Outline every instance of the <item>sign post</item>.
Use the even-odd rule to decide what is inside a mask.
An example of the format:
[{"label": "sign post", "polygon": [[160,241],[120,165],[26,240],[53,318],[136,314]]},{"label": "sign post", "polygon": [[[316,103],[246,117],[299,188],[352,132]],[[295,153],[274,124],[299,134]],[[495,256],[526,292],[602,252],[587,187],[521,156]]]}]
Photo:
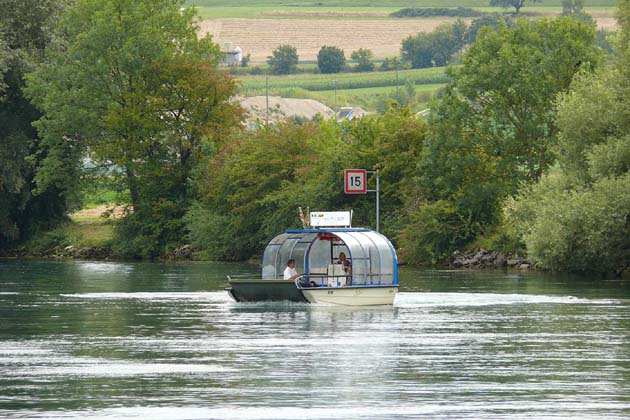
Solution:
[{"label": "sign post", "polygon": [[[368,192],[376,192],[376,232],[380,232],[380,180],[378,171],[368,171],[364,169],[346,169],[344,177],[344,192],[347,194],[365,194]],[[367,190],[367,174],[376,174],[376,190]]]}]

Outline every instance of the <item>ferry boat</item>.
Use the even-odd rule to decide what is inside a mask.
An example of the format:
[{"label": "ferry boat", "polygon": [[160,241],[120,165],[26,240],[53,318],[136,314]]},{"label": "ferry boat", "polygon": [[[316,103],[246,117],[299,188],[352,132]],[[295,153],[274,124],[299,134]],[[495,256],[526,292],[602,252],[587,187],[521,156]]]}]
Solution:
[{"label": "ferry boat", "polygon": [[[262,260],[262,270],[260,278],[228,276],[229,286],[226,290],[236,302],[278,301],[283,300],[321,304],[344,305],[392,305],[399,289],[397,256],[394,247],[384,235],[366,228],[354,228],[350,226],[351,212],[311,212],[308,228],[287,231],[276,236],[266,246]],[[295,261],[295,270],[298,274],[295,279],[285,279],[284,272],[290,259]]]}]

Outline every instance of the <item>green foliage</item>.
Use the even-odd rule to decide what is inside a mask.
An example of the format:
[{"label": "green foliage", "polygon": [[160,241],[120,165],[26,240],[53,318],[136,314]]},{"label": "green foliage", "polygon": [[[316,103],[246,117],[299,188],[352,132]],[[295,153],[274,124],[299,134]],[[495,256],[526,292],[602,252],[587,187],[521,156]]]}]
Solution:
[{"label": "green foliage", "polygon": [[473,9],[464,7],[448,8],[440,7],[442,8],[430,7],[428,8],[404,8],[390,14],[391,17],[403,18],[420,17],[433,17],[437,16],[458,17],[480,17],[483,13]]},{"label": "green foliage", "polygon": [[367,49],[360,48],[360,49],[351,53],[351,59],[357,61],[357,66],[353,69],[358,72],[370,72],[374,70],[375,66],[371,60],[373,59],[373,54],[371,50]]},{"label": "green foliage", "polygon": [[344,68],[346,60],[345,58],[344,51],[337,47],[333,46],[323,46],[319,51],[317,55],[317,62],[319,71],[324,74],[339,73]]},{"label": "green foliage", "polygon": [[272,55],[268,57],[267,62],[270,67],[271,73],[278,75],[297,73],[298,56],[296,48],[290,45],[281,45],[272,51]]},{"label": "green foliage", "polygon": [[[133,211],[118,231],[120,244],[138,246],[140,256],[155,256],[171,242],[176,243],[183,237],[181,217],[188,202],[188,180],[203,148],[238,122],[240,114],[236,106],[227,102],[234,90],[234,83],[226,74],[216,71],[221,51],[207,38],[198,38],[192,10],[180,11],[181,1],[81,0],[63,16],[60,25],[67,38],[65,45],[49,49],[50,62],[40,68],[30,79],[28,91],[46,116],[36,123],[43,140],[42,152],[45,156],[37,175],[38,190],[58,184],[80,188],[78,181],[87,173],[80,163],[88,151],[97,168],[115,167],[110,176],[123,182],[128,190]],[[121,253],[130,254],[125,248]]]},{"label": "green foliage", "polygon": [[386,57],[381,64],[380,69],[382,71],[390,71],[397,70],[401,68],[402,68],[401,65],[399,57]]},{"label": "green foliage", "polygon": [[32,0],[0,0],[0,88],[0,248],[26,238],[41,229],[50,227],[63,220],[66,209],[73,201],[68,194],[68,185],[54,185],[40,191],[38,196],[33,195],[35,169],[45,156],[36,153],[40,140],[32,125],[41,115],[24,95],[24,76],[38,65],[44,56],[44,48],[57,36],[51,25],[57,19],[66,2],[59,0],[36,1]]},{"label": "green foliage", "polygon": [[185,230],[184,213],[187,207],[185,202],[177,198],[161,197],[146,204],[140,204],[133,213],[127,215],[116,223],[114,227],[114,240],[112,247],[115,254],[124,258],[153,259],[182,243]]},{"label": "green foliage", "polygon": [[620,275],[624,269],[630,268],[630,172],[619,177],[605,178],[598,181],[590,188],[576,187],[567,187],[571,180],[557,180],[545,177],[540,184],[525,192],[507,206],[508,219],[513,223],[527,246],[528,255],[543,268],[562,271],[595,272]]},{"label": "green foliage", "polygon": [[[627,44],[620,44],[619,52],[612,65],[594,75],[582,74],[574,83],[571,90],[560,97],[557,118],[559,130],[559,154],[560,174],[556,177],[544,177],[540,183],[523,192],[506,206],[507,224],[513,226],[514,234],[526,243],[529,255],[542,267],[555,270],[620,274],[630,267],[630,132],[628,95],[630,91],[629,57]],[[630,2],[623,2],[620,6],[620,16],[630,16]],[[620,39],[627,37],[630,27],[622,18]]]},{"label": "green foliage", "polygon": [[554,102],[558,93],[567,90],[580,60],[585,71],[598,57],[593,41],[593,29],[571,19],[565,18],[555,20],[519,21],[512,30],[503,25],[496,30],[484,29],[462,58],[462,66],[448,68],[448,72],[452,77],[441,100],[433,106],[432,129],[425,143],[416,192],[410,199],[423,204],[413,210],[418,227],[409,226],[400,234],[411,241],[420,235],[419,229],[425,226],[433,233],[418,239],[419,244],[407,243],[404,249],[413,249],[415,258],[428,258],[422,262],[431,262],[446,255],[455,246],[460,246],[494,230],[501,219],[501,202],[519,190],[522,182],[535,182],[554,160],[552,148],[555,143]]},{"label": "green foliage", "polygon": [[562,14],[565,15],[580,14],[583,12],[584,4],[584,0],[561,0],[562,8]]},{"label": "green foliage", "polygon": [[466,244],[478,234],[478,230],[471,218],[464,215],[450,201],[440,200],[435,202],[416,207],[409,216],[409,220],[400,234],[399,257],[402,262],[414,264],[434,264],[446,258],[452,251]]},{"label": "green foliage", "polygon": [[[630,123],[628,119],[630,108],[622,96],[630,92],[626,75],[610,67],[596,75],[581,74],[573,84],[571,92],[561,96],[558,106],[558,111],[556,119],[560,132],[558,137],[559,161],[563,171],[580,183],[589,183],[592,179],[592,170],[589,166],[589,153],[593,151],[594,146],[604,145],[611,139],[620,139],[630,132]],[[605,153],[603,150],[597,154]]]},{"label": "green foliage", "polygon": [[[395,72],[351,73],[341,73],[334,76],[338,89],[355,89],[375,87],[394,87],[401,84],[401,80],[409,80],[416,85],[435,84],[446,83],[450,79],[446,76],[444,68],[430,68],[432,69],[408,70],[399,70],[397,79]],[[311,91],[324,91],[333,89],[333,79],[330,75],[312,74],[304,75],[276,76],[250,76],[238,78],[242,86],[241,91],[246,95],[264,94],[268,83],[270,92],[281,92],[286,89],[299,88]]]},{"label": "green foliage", "polygon": [[[526,0],[490,0],[490,6],[499,7],[506,9],[511,7],[515,7],[515,14],[518,14],[526,2]],[[531,0],[532,4],[533,3],[541,2],[543,0]]]},{"label": "green foliage", "polygon": [[239,260],[258,254],[272,237],[288,228],[300,227],[297,210],[299,206],[313,210],[354,209],[354,224],[358,226],[374,225],[374,198],[343,195],[343,169],[357,167],[379,171],[382,184],[382,208],[383,232],[395,240],[404,221],[400,209],[407,186],[406,179],[412,177],[415,169],[410,163],[419,158],[426,129],[425,123],[414,118],[407,108],[393,108],[386,115],[369,117],[343,126],[330,122],[308,123],[301,125],[288,123],[244,135],[241,139],[225,146],[208,164],[206,172],[200,175],[202,200],[188,212],[187,221],[192,242],[210,257],[218,259]]},{"label": "green foliage", "polygon": [[485,29],[462,58],[462,67],[452,68],[448,72],[454,80],[449,94],[454,97],[454,102],[463,101],[458,106],[468,107],[476,131],[483,132],[488,148],[487,152],[498,156],[498,161],[509,166],[509,171],[515,174],[519,180],[536,180],[555,161],[551,148],[555,141],[556,130],[553,116],[554,102],[558,93],[567,91],[576,72],[580,69],[588,72],[599,62],[600,54],[594,43],[594,28],[569,18],[558,18],[553,20],[519,21],[512,30],[503,25],[497,30]]},{"label": "green foliage", "polygon": [[261,251],[270,238],[287,228],[299,226],[297,207],[325,208],[329,202],[340,195],[334,193],[335,173],[339,172],[335,164],[344,156],[340,139],[340,127],[325,123],[297,125],[289,123],[246,134],[241,138],[223,147],[216,157],[209,160],[206,171],[200,175],[200,191],[203,195],[202,205],[193,207],[187,218],[192,241],[212,258],[234,260],[246,259]]},{"label": "green foliage", "polygon": [[417,35],[406,38],[402,41],[401,52],[403,60],[410,63],[413,68],[421,68],[445,66],[449,63],[453,55],[457,53],[463,48],[467,26],[463,21],[459,20],[453,24],[445,24],[441,25],[429,33],[420,33]]},{"label": "green foliage", "polygon": [[502,25],[506,25],[508,27],[513,27],[514,23],[509,17],[496,13],[494,14],[485,14],[481,17],[472,20],[468,26],[464,38],[465,44],[471,44],[475,42],[478,34],[482,28],[489,27],[496,30]]}]

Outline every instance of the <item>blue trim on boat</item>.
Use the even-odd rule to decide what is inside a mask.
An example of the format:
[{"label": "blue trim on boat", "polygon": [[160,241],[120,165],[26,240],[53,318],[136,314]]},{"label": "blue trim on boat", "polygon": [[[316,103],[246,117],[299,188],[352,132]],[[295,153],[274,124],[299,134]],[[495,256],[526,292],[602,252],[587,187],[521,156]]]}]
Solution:
[{"label": "blue trim on boat", "polygon": [[339,229],[331,228],[324,228],[320,229],[299,229],[301,230],[296,229],[286,230],[286,233],[290,234],[301,233],[324,233],[347,232],[373,232],[372,230],[365,228],[337,228]]}]

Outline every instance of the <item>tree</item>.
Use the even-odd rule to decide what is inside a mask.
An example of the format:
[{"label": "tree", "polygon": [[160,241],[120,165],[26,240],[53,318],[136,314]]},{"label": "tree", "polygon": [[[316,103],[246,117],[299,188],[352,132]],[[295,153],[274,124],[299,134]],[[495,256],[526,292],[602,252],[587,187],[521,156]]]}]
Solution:
[{"label": "tree", "polygon": [[357,66],[355,68],[356,71],[361,72],[370,72],[374,70],[374,64],[371,60],[373,59],[373,54],[371,50],[367,49],[360,48],[360,49],[351,53],[351,58],[357,62]]},{"label": "tree", "polygon": [[562,0],[562,15],[580,14],[583,12],[584,2],[583,0]]},{"label": "tree", "polygon": [[396,107],[383,116],[371,116],[341,125],[330,121],[311,122],[301,125],[287,123],[254,132],[246,133],[234,142],[227,143],[208,163],[200,176],[200,194],[203,198],[190,211],[187,218],[192,241],[214,259],[245,259],[261,252],[268,241],[278,233],[288,228],[300,226],[297,208],[333,209],[354,208],[354,224],[361,226],[374,225],[374,200],[344,195],[343,190],[343,168],[359,167],[380,171],[382,203],[381,211],[383,232],[395,240],[404,221],[400,208],[416,169],[410,162],[417,161],[422,151],[422,143],[427,131],[426,122],[417,119],[408,108]]},{"label": "tree", "polygon": [[36,153],[40,140],[31,124],[41,116],[24,94],[25,75],[36,68],[43,59],[46,46],[50,44],[57,34],[52,26],[65,6],[65,2],[61,0],[0,0],[0,88],[0,249],[28,237],[40,229],[46,228],[63,220],[66,210],[72,202],[67,187],[62,185],[40,190],[35,194],[33,181],[36,167],[44,156]]},{"label": "tree", "polygon": [[[490,0],[490,6],[497,7],[501,7],[505,9],[512,7],[516,8],[515,14],[519,14],[520,10],[525,4],[526,0]],[[531,0],[532,4],[533,3],[541,2],[543,0]]]},{"label": "tree", "polygon": [[[87,155],[102,169],[111,168],[113,176],[121,180],[130,193],[133,212],[126,218],[119,233],[129,255],[155,256],[168,245],[181,240],[183,224],[177,222],[191,199],[187,184],[201,152],[239,121],[239,109],[228,101],[234,91],[234,84],[227,74],[216,71],[221,53],[209,37],[198,39],[193,9],[180,10],[182,0],[81,0],[64,15],[60,25],[67,38],[67,44],[49,50],[50,62],[39,69],[29,80],[28,92],[45,114],[36,124],[43,141],[42,151],[47,154],[37,175],[38,188],[59,184],[72,185],[85,174],[80,164]],[[134,253],[141,246],[144,251]]]},{"label": "tree", "polygon": [[330,74],[331,73],[337,73],[341,71],[345,65],[345,58],[344,51],[334,46],[323,46],[319,51],[317,56],[317,60],[318,66],[320,73]]},{"label": "tree", "polygon": [[433,106],[431,134],[425,143],[417,194],[424,203],[412,211],[410,230],[403,235],[412,239],[425,229],[428,236],[419,241],[422,245],[409,245],[407,249],[423,250],[416,255],[431,262],[444,258],[454,248],[463,246],[481,235],[489,235],[498,224],[501,216],[501,204],[505,198],[517,193],[523,183],[536,182],[555,161],[554,152],[557,140],[557,128],[554,122],[555,102],[559,93],[567,91],[577,71],[590,71],[598,64],[600,54],[594,43],[594,28],[570,18],[560,18],[552,20],[519,21],[512,30],[503,24],[496,30],[486,28],[480,31],[476,42],[463,54],[461,66],[450,67],[447,71],[452,80],[447,86],[442,99]]},{"label": "tree", "polygon": [[291,74],[297,72],[298,56],[296,48],[290,45],[282,45],[273,50],[272,55],[268,57],[267,62],[269,64],[272,74]]},{"label": "tree", "polygon": [[463,48],[467,26],[463,21],[459,20],[456,23],[440,25],[430,33],[421,33],[415,36],[410,36],[402,41],[401,50],[403,60],[409,62],[413,68],[425,68],[435,66],[443,66],[449,63],[453,55],[457,53]]},{"label": "tree", "polygon": [[507,224],[515,237],[525,243],[529,257],[545,269],[621,275],[630,266],[630,105],[627,100],[630,94],[630,49],[627,42],[630,32],[630,1],[619,2],[619,41],[613,63],[595,74],[581,74],[574,82],[570,91],[561,95],[558,105],[557,122],[559,130],[559,172],[553,176],[546,176],[537,184],[523,191],[506,205]]},{"label": "tree", "polygon": [[298,207],[325,208],[335,208],[331,203],[342,194],[342,190],[336,191],[335,175],[345,166],[339,162],[345,155],[345,148],[341,142],[341,128],[336,124],[324,122],[320,124],[308,123],[301,125],[288,122],[276,126],[247,133],[232,142],[225,144],[215,156],[210,157],[199,176],[200,200],[190,211],[187,218],[191,238],[194,244],[212,259],[229,260],[245,260],[262,251],[267,242],[279,232],[291,227],[298,228],[300,224],[297,214]]}]

